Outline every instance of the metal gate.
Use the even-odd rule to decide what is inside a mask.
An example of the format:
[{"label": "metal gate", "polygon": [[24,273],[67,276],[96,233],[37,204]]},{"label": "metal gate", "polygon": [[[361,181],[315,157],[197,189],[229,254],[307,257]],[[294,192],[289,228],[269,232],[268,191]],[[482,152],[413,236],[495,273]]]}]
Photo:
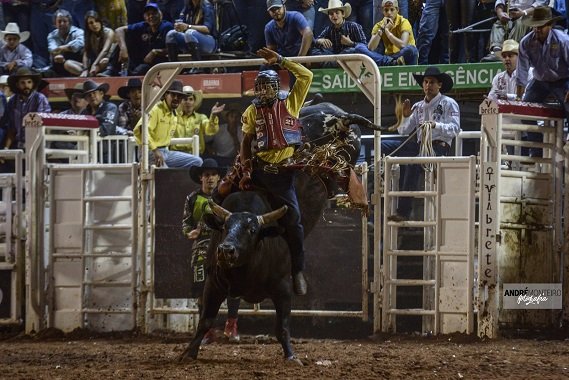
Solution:
[{"label": "metal gate", "polygon": [[[398,197],[410,197],[423,200],[423,216],[410,220],[385,222],[383,247],[382,332],[396,332],[396,316],[421,316],[423,333],[451,333],[455,332],[472,333],[474,317],[473,304],[473,290],[475,213],[476,158],[472,157],[441,157],[385,158],[384,217],[388,220],[396,208]],[[434,170],[425,172],[425,189],[418,191],[398,191],[399,176],[392,177],[393,166],[423,164],[432,166]],[[401,288],[420,287],[419,303],[409,304],[409,293],[397,292]],[[405,246],[405,240],[413,239],[411,232],[422,241],[417,247]],[[413,266],[419,267],[414,273],[409,273]],[[397,305],[404,300],[406,305]]]},{"label": "metal gate", "polygon": [[48,325],[68,332],[79,327],[102,331],[127,330],[135,328],[138,280],[137,273],[137,237],[136,233],[138,201],[137,183],[138,165],[55,165],[49,167],[48,258],[48,275],[51,280],[48,284]]}]

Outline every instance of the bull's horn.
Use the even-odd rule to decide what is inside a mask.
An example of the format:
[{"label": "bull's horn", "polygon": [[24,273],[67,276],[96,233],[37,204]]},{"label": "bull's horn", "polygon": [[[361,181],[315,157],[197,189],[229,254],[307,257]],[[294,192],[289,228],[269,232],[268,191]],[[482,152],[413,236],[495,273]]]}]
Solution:
[{"label": "bull's horn", "polygon": [[258,216],[258,221],[260,225],[262,225],[270,223],[277,220],[283,216],[287,212],[288,208],[286,205],[285,205],[278,209],[262,215]]},{"label": "bull's horn", "polygon": [[217,204],[212,200],[210,200],[212,199],[208,200],[209,205],[213,213],[217,216],[225,220],[231,216],[231,212],[230,212]]}]

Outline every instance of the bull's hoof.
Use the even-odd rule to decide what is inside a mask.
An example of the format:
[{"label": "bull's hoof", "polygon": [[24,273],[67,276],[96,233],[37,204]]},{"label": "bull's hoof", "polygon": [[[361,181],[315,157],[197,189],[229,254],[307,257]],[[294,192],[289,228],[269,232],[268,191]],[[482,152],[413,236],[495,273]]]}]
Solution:
[{"label": "bull's hoof", "polygon": [[300,366],[304,366],[304,363],[294,355],[291,356],[286,358],[286,360],[288,363],[292,363]]},{"label": "bull's hoof", "polygon": [[188,362],[192,361],[197,360],[197,353],[192,353],[189,347],[184,350],[184,351],[178,358],[178,362]]}]

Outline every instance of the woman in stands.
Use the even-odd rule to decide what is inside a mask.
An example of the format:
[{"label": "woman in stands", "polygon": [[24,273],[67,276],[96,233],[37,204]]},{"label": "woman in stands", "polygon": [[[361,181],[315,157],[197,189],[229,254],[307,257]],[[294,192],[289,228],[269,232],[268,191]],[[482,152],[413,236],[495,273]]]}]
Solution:
[{"label": "woman in stands", "polygon": [[175,29],[169,32],[166,37],[166,44],[170,61],[178,61],[178,52],[183,51],[189,52],[192,56],[193,61],[202,60],[202,53],[208,54],[212,53],[216,50],[217,44],[213,34],[215,30],[215,16],[212,4],[207,0],[186,0],[184,9],[182,11],[179,18],[174,25]]},{"label": "woman in stands", "polygon": [[80,77],[92,77],[106,69],[109,62],[109,58],[116,45],[114,42],[114,30],[103,25],[102,19],[96,11],[88,11],[85,15],[85,47],[83,57],[83,65]]}]

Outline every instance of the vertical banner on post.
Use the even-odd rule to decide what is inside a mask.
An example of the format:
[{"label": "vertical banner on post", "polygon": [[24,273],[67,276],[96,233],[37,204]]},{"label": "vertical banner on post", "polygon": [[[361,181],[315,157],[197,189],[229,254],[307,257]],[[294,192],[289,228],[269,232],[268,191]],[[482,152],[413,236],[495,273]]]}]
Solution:
[{"label": "vertical banner on post", "polygon": [[484,162],[482,165],[481,175],[480,220],[480,230],[478,278],[479,305],[478,306],[478,333],[481,337],[486,336],[492,338],[497,337],[498,308],[497,307],[498,296],[497,282],[497,249],[498,217],[499,197],[497,184],[498,182],[498,162]]}]

